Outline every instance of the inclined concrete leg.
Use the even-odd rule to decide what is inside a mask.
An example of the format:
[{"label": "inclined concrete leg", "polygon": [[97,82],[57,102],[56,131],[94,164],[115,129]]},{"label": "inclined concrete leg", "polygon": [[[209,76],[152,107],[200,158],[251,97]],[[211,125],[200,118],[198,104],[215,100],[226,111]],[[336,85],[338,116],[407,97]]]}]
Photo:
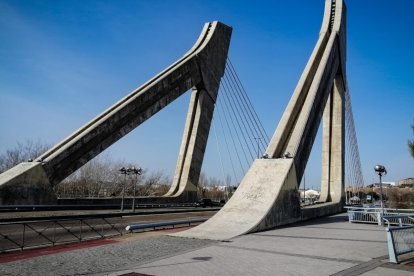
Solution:
[{"label": "inclined concrete leg", "polygon": [[332,137],[331,144],[330,185],[330,191],[332,202],[343,202],[345,197],[344,188],[344,173],[345,143],[344,97],[344,91],[343,78],[339,77],[336,77],[334,83],[332,107]]},{"label": "inclined concrete leg", "polygon": [[0,175],[0,205],[14,205],[25,204],[29,205],[42,204],[56,204],[57,200],[52,188],[52,186],[41,163],[37,162],[23,162]]},{"label": "inclined concrete leg", "polygon": [[[188,113],[181,146],[176,168],[176,170],[172,186],[166,196],[179,196],[186,192],[185,197],[195,197],[191,200],[196,200],[197,190],[197,185],[201,171],[202,162],[203,160],[214,110],[214,103],[216,95],[217,95],[218,87],[210,94],[206,89],[194,87],[190,103],[189,113]],[[210,96],[213,95],[214,99]]]},{"label": "inclined concrete leg", "polygon": [[332,93],[330,93],[327,103],[325,107],[323,116],[322,139],[322,161],[321,184],[321,192],[320,196],[319,201],[324,202],[331,202],[330,189],[330,176],[331,150],[330,152],[331,144],[331,132],[332,100]]},{"label": "inclined concrete leg", "polygon": [[344,188],[344,162],[345,152],[344,146],[345,142],[344,139],[345,135],[344,124],[344,91],[343,80],[341,76],[337,76],[334,81],[333,88],[324,111],[323,120],[322,160],[321,194],[320,201],[329,202],[340,202],[344,200],[345,193]]}]

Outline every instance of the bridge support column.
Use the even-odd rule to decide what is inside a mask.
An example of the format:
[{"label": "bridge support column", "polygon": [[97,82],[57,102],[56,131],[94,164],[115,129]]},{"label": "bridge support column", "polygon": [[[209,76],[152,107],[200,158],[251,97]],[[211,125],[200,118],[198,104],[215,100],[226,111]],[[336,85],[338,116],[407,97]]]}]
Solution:
[{"label": "bridge support column", "polygon": [[185,197],[185,201],[191,202],[197,201],[197,190],[200,173],[206,147],[211,124],[218,90],[218,86],[210,94],[206,89],[196,86],[193,90],[192,94],[181,146],[177,162],[176,170],[171,188],[165,196],[171,196],[175,195]]},{"label": "bridge support column", "polygon": [[345,150],[344,148],[345,140],[344,99],[344,89],[343,78],[339,75],[335,78],[333,87],[324,110],[323,119],[322,161],[321,192],[320,201],[327,202],[334,202],[336,203],[344,201],[344,168]]},{"label": "bridge support column", "polygon": [[[175,179],[176,184],[165,197],[160,197],[155,199],[163,202],[168,200],[167,195],[173,201],[179,200],[192,202],[196,199],[197,191],[197,184],[200,172],[220,80],[224,73],[232,28],[216,21],[205,25],[199,38],[195,44],[183,57],[141,86],[129,94],[40,156],[33,163],[33,170],[42,172],[42,180],[38,180],[30,170],[20,168],[12,169],[11,173],[6,172],[0,175],[0,202],[14,198],[9,204],[34,204],[30,201],[21,201],[19,191],[37,193],[36,198],[44,198],[42,187],[49,185],[47,191],[51,191],[53,187],[107,148],[157,113],[184,93],[193,88],[193,94]],[[27,189],[31,184],[33,188]]]},{"label": "bridge support column", "polygon": [[[214,216],[205,223],[189,230],[174,235],[180,236],[219,239],[227,239],[237,235],[270,229],[277,226],[297,221],[336,213],[342,210],[344,194],[344,95],[346,84],[346,8],[342,0],[325,0],[325,13],[318,41],[314,50],[273,136],[266,151],[268,159],[257,159],[243,179],[236,192],[224,207]],[[330,203],[301,208],[299,204],[298,187],[302,178],[322,117],[323,121],[323,198]]]}]

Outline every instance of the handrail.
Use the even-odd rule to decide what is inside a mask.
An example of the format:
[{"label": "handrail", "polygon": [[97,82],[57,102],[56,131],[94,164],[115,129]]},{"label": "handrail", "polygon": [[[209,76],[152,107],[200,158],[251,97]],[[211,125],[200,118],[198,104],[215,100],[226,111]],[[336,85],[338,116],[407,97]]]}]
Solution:
[{"label": "handrail", "polygon": [[362,210],[360,209],[369,210],[379,210],[390,211],[407,212],[407,213],[410,212],[414,213],[414,209],[408,209],[390,208],[373,207],[351,206],[345,206],[343,207],[349,210]]},{"label": "handrail", "polygon": [[401,227],[403,227],[402,219],[407,219],[412,221],[413,222],[409,224],[412,225],[414,224],[414,216],[412,215],[383,215],[382,218],[387,224],[388,229],[390,227],[390,223],[394,223],[390,220],[394,219],[398,219],[399,225]]},{"label": "handrail", "polygon": [[54,246],[60,244],[71,243],[116,236],[126,234],[125,230],[131,233],[135,230],[156,229],[161,227],[170,226],[174,228],[178,225],[186,225],[190,226],[193,224],[201,223],[207,220],[207,218],[200,218],[183,220],[165,221],[127,225],[118,220],[111,220],[107,217],[81,217],[69,219],[57,219],[4,223],[0,223],[0,252],[4,252],[18,250],[23,250],[29,248],[37,247]]},{"label": "handrail", "polygon": [[[387,208],[365,207],[348,207],[347,205],[348,213],[349,221],[351,222],[376,223],[381,226],[384,220],[389,225],[398,223],[401,227],[403,224],[403,219],[405,219],[404,224],[409,225],[414,225],[414,209],[399,209]],[[398,222],[394,221],[398,218]]]},{"label": "handrail", "polygon": [[124,229],[127,231],[133,232],[135,230],[141,230],[153,228],[154,230],[157,228],[166,226],[170,226],[175,227],[175,225],[179,225],[188,224],[189,227],[193,223],[199,223],[204,222],[208,219],[203,218],[201,219],[195,219],[189,220],[191,219],[186,220],[170,221],[161,222],[153,223],[144,223],[129,225]]},{"label": "handrail", "polygon": [[[74,204],[38,205],[0,205],[0,212],[6,212],[43,211],[68,210],[97,210],[116,209],[120,209],[121,204]],[[196,207],[196,203],[149,203],[143,204],[135,204],[136,208],[146,209],[157,208],[191,208]],[[123,205],[130,208],[132,208],[132,204],[128,203]]]},{"label": "handrail", "polygon": [[119,221],[111,221],[104,217],[98,218],[87,218],[69,219],[63,220],[59,219],[46,221],[31,221],[8,223],[0,223],[0,252],[4,252],[18,250],[23,250],[28,248],[54,246],[60,244],[64,244],[104,238],[116,236],[125,234]]},{"label": "handrail", "polygon": [[31,218],[24,217],[4,218],[0,218],[0,225],[7,224],[27,222],[35,222],[39,221],[48,222],[58,220],[73,220],[88,219],[111,218],[130,216],[150,215],[167,214],[183,213],[192,212],[197,212],[216,211],[220,210],[220,207],[215,208],[214,208],[203,209],[205,208],[199,209],[194,208],[190,210],[189,209],[169,210],[153,210],[145,211],[127,212],[123,212],[96,214],[90,214],[66,215],[56,216],[34,217],[29,217]]},{"label": "handrail", "polygon": [[390,227],[389,222],[386,229],[387,235],[387,239],[389,258],[389,262],[395,263],[399,263],[399,256],[409,253],[414,252],[414,226],[408,226]]}]

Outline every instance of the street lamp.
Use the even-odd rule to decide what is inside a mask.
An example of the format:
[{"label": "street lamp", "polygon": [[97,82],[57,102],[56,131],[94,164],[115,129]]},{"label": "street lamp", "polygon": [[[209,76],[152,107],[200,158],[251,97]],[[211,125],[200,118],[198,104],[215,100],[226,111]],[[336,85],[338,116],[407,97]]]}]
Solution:
[{"label": "street lamp", "polygon": [[136,180],[134,184],[133,191],[133,196],[132,211],[135,212],[135,204],[136,190],[136,186],[138,179],[138,175],[141,175],[142,171],[142,169],[141,168],[137,168],[133,167],[129,169],[131,173],[136,175]]},{"label": "street lamp", "polygon": [[125,193],[126,177],[127,173],[128,175],[128,170],[124,167],[123,167],[119,169],[120,173],[124,175],[124,179],[122,193],[121,208],[121,212],[123,212],[124,208],[124,199]]},{"label": "street lamp", "polygon": [[374,168],[375,172],[379,175],[380,185],[380,195],[381,205],[382,213],[384,213],[383,206],[383,198],[382,181],[382,177],[383,173],[385,175],[388,173],[383,165],[376,165]]}]

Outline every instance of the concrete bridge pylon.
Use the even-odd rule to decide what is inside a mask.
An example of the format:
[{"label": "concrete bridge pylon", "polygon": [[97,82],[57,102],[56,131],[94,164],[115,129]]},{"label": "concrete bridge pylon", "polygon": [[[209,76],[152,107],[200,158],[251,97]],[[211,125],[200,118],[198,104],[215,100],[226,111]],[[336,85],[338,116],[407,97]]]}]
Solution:
[{"label": "concrete bridge pylon", "polygon": [[221,78],[224,73],[231,36],[232,28],[216,21],[211,23],[206,23],[198,39],[192,48],[180,59],[150,80],[132,92],[70,135],[62,141],[37,158],[32,162],[23,162],[0,175],[0,205],[35,204],[49,204],[57,202],[53,187],[107,148],[144,122],[190,89],[192,94],[174,179],[171,189],[165,196],[154,200],[166,202],[178,200],[195,202],[197,194],[196,187],[201,169],[209,131]]},{"label": "concrete bridge pylon", "polygon": [[[255,160],[232,197],[220,211],[206,222],[192,229],[172,235],[184,237],[220,240],[225,240],[239,235],[266,230],[282,225],[315,217],[337,213],[342,210],[344,201],[344,139],[345,126],[344,117],[344,94],[347,88],[346,75],[346,7],[343,0],[326,0],[323,20],[318,41],[268,146],[264,158]],[[298,190],[321,120],[323,121],[322,180],[322,198],[326,203],[307,208],[301,208]]]}]

